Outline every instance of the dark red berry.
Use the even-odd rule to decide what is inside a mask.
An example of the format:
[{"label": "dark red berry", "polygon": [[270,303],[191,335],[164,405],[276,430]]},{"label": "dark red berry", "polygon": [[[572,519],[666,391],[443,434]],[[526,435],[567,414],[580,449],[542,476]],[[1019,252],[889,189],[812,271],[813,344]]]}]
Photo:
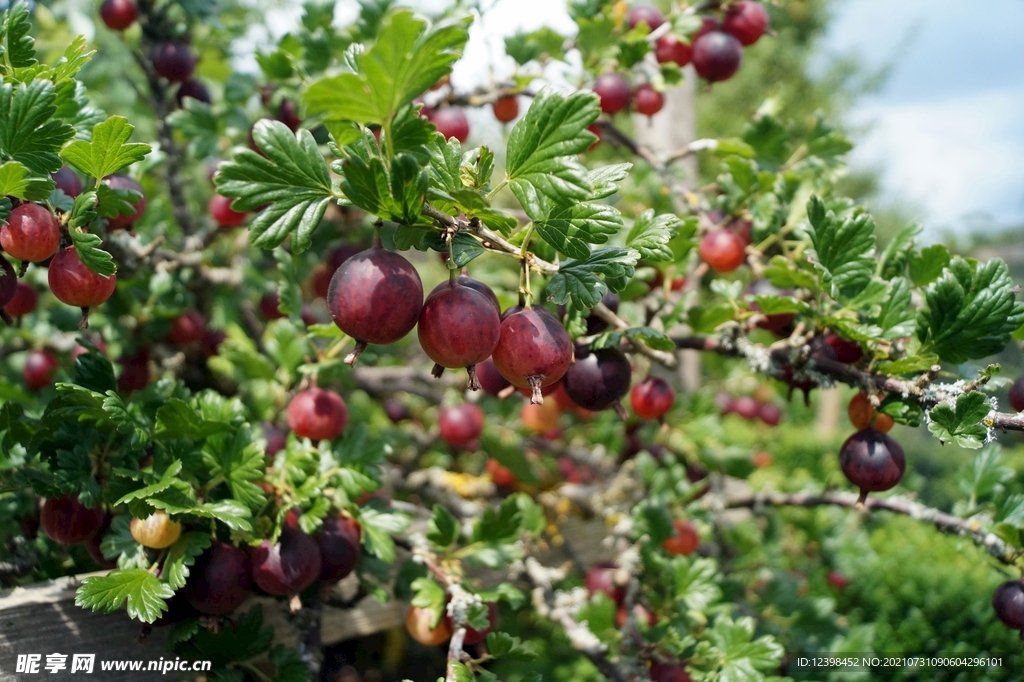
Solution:
[{"label": "dark red berry", "polygon": [[516,119],[519,113],[519,105],[516,96],[506,96],[495,101],[492,105],[492,109],[495,117],[499,122],[508,123]]},{"label": "dark red berry", "polygon": [[187,97],[209,105],[212,101],[212,97],[210,92],[206,85],[201,81],[195,78],[191,78],[180,85],[175,94],[176,101],[179,107],[183,107],[183,100]]},{"label": "dark red berry", "polygon": [[[635,619],[639,625],[647,627],[653,627],[656,622],[656,616],[648,609],[640,604],[634,604],[632,611]],[[621,629],[625,627],[628,620],[628,612],[623,604],[617,608],[615,620],[617,627]]]},{"label": "dark red berry", "polygon": [[[500,316],[501,312],[500,304],[492,289],[482,282],[471,277],[465,274],[460,274],[455,281],[459,285],[471,288],[484,295],[493,305]],[[428,294],[428,298],[438,293],[449,286],[449,281],[442,281]]]},{"label": "dark red berry", "polygon": [[212,545],[196,559],[195,564],[190,568],[188,579],[182,590],[183,597],[199,612],[210,615],[221,615],[229,613],[239,606],[249,597],[252,587],[252,569],[248,554],[240,548],[214,540]]},{"label": "dark red berry", "polygon": [[692,62],[698,74],[707,80],[713,82],[726,80],[732,77],[739,69],[742,59],[742,46],[736,38],[729,34],[719,31],[712,31],[696,39],[693,44]]},{"label": "dark red berry", "polygon": [[285,448],[287,444],[287,440],[286,433],[271,423],[267,422],[262,425],[263,436],[266,441],[265,453],[268,457],[272,457]]},{"label": "dark red berry", "polygon": [[684,66],[690,62],[692,58],[692,45],[684,41],[676,35],[670,33],[660,37],[656,42],[655,49],[655,54],[656,58],[659,63],[666,63],[673,62],[680,66]]},{"label": "dark red berry", "polygon": [[1017,412],[1024,411],[1024,377],[1020,377],[1014,381],[1009,391],[1009,401],[1013,409]]},{"label": "dark red berry", "polygon": [[[487,604],[488,612],[488,626],[482,630],[477,630],[467,625],[464,640],[464,645],[470,646],[479,644],[486,640],[488,634],[494,630],[497,625],[498,617],[498,612],[497,605],[492,602]],[[448,624],[449,628],[454,631],[454,622],[450,615],[446,615],[445,620]]]},{"label": "dark red berry", "polygon": [[562,378],[572,361],[573,349],[571,339],[559,321],[543,307],[522,310],[508,316],[502,321],[500,339],[492,355],[493,360],[501,375],[519,388],[531,388],[531,401],[540,404],[543,400],[541,389],[554,384]]},{"label": "dark red berry", "polygon": [[476,371],[477,377],[481,387],[488,395],[497,396],[512,384],[502,376],[491,357],[476,365]]},{"label": "dark red berry", "polygon": [[341,435],[347,426],[348,416],[347,406],[341,396],[333,391],[317,388],[312,388],[298,393],[291,400],[287,409],[287,419],[289,427],[298,437],[309,438],[314,441],[331,440]]},{"label": "dark red berry", "polygon": [[134,0],[104,0],[100,8],[100,15],[102,20],[107,27],[113,30],[124,30],[130,26],[135,22],[137,14],[137,8]]},{"label": "dark red berry", "polygon": [[462,144],[468,139],[470,131],[469,121],[465,113],[461,108],[448,106],[434,111],[431,120],[446,140],[454,137]]},{"label": "dark red berry", "polygon": [[624,600],[626,591],[625,586],[617,583],[615,579],[617,568],[615,564],[608,562],[600,562],[592,566],[585,574],[585,585],[591,596],[601,591],[618,604]]},{"label": "dark red berry", "polygon": [[283,123],[293,132],[297,131],[302,124],[302,120],[299,116],[295,103],[289,99],[283,99],[278,110],[278,120]]},{"label": "dark red berry", "polygon": [[152,61],[154,69],[159,75],[172,82],[184,82],[190,79],[194,72],[197,60],[189,44],[179,41],[166,41],[157,45],[152,52]]},{"label": "dark red berry", "polygon": [[322,560],[319,579],[326,582],[335,582],[347,576],[355,569],[361,557],[361,528],[359,523],[351,517],[339,514],[325,519],[319,532],[314,538],[320,551]]},{"label": "dark red berry", "polygon": [[998,618],[1010,628],[1024,631],[1024,584],[1020,581],[1007,581],[998,586],[993,595],[992,604]]},{"label": "dark red berry", "polygon": [[62,250],[51,260],[48,270],[48,281],[51,291],[56,298],[67,305],[83,308],[83,324],[87,321],[87,309],[100,305],[110,298],[116,287],[116,274],[105,277],[96,274],[81,261],[74,246],[69,246]]},{"label": "dark red berry", "polygon": [[103,569],[112,569],[117,567],[117,558],[109,559],[104,556],[101,549],[101,545],[103,537],[110,525],[112,516],[106,514],[99,530],[92,535],[84,544],[87,551],[91,558]]},{"label": "dark red berry", "polygon": [[568,368],[562,380],[565,390],[574,403],[585,409],[596,411],[602,410],[616,404],[629,390],[631,375],[631,367],[628,359],[618,348],[606,348],[591,350],[585,347],[577,347],[575,360]]},{"label": "dark red berry", "polygon": [[630,395],[631,406],[636,414],[643,419],[659,419],[671,409],[674,403],[675,395],[674,391],[670,384],[660,377],[649,376],[633,388]]},{"label": "dark red berry", "polygon": [[424,303],[418,324],[418,336],[420,344],[427,356],[436,363],[433,374],[439,378],[444,368],[466,367],[469,372],[469,389],[478,390],[480,386],[475,373],[475,365],[490,357],[500,338],[501,324],[497,306],[483,294],[474,289],[455,282],[430,295]]},{"label": "dark red berry", "polygon": [[692,679],[683,667],[679,665],[667,664],[655,662],[651,664],[649,674],[650,678],[652,682],[692,682]]},{"label": "dark red berry", "polygon": [[843,472],[852,483],[860,488],[862,502],[869,492],[877,492],[889,490],[899,483],[905,471],[905,459],[902,447],[888,435],[869,428],[855,433],[846,440],[840,451],[840,465]]},{"label": "dark red berry", "polygon": [[34,391],[53,384],[55,374],[60,364],[58,359],[50,350],[33,350],[28,353],[23,369],[23,377],[28,388]]},{"label": "dark red berry", "polygon": [[845,590],[849,585],[850,581],[846,576],[839,572],[834,570],[827,573],[826,580],[830,585],[839,590]]},{"label": "dark red berry", "polygon": [[740,396],[732,401],[730,411],[747,420],[751,420],[757,417],[760,411],[760,407],[755,399],[750,396]]},{"label": "dark red berry", "polygon": [[133,355],[123,356],[117,361],[123,368],[117,380],[117,389],[123,393],[128,393],[145,388],[150,382],[149,359],[148,352],[143,348]]},{"label": "dark red berry", "polygon": [[439,422],[440,436],[445,442],[454,447],[464,446],[479,438],[483,428],[484,414],[480,407],[472,403],[466,403],[454,406],[445,406],[440,409]]},{"label": "dark red berry", "polygon": [[278,294],[275,292],[261,297],[259,304],[261,314],[268,320],[280,319],[287,316],[279,310],[280,300]]},{"label": "dark red berry", "polygon": [[[793,329],[792,325],[795,318],[794,313],[780,313],[771,315],[766,315],[759,319],[755,326],[764,329],[778,336],[783,337],[789,336]],[[751,295],[793,296],[793,291],[788,289],[778,290],[765,279],[760,279],[752,283],[745,292]],[[761,312],[761,307],[755,302],[751,302],[749,308],[752,312]]]},{"label": "dark red berry", "polygon": [[824,338],[825,343],[834,351],[836,360],[843,363],[852,364],[857,362],[863,357],[864,353],[863,348],[859,342],[845,339],[835,334],[827,334]]},{"label": "dark red berry", "polygon": [[600,99],[600,107],[603,112],[609,114],[615,114],[625,109],[629,104],[631,92],[629,82],[623,74],[617,73],[606,73],[597,77],[593,89]]},{"label": "dark red berry", "polygon": [[626,15],[626,21],[631,30],[641,23],[647,24],[649,31],[653,31],[660,27],[665,21],[664,15],[657,8],[647,5],[642,5],[631,8]]},{"label": "dark red berry", "polygon": [[167,611],[165,612],[151,624],[151,627],[165,627],[179,623],[187,619],[197,617],[201,615],[187,600],[180,592],[166,601],[167,605]]},{"label": "dark red berry", "polygon": [[56,252],[60,242],[60,228],[56,218],[49,210],[39,204],[27,203],[14,208],[6,224],[0,227],[0,244],[9,255],[20,260],[30,262],[38,262],[48,259]]},{"label": "dark red berry", "polygon": [[166,338],[169,344],[179,347],[201,342],[204,336],[206,329],[205,321],[200,313],[192,309],[179,316],[172,321],[170,330]]},{"label": "dark red berry", "polygon": [[62,190],[68,197],[75,198],[83,191],[83,185],[82,181],[76,173],[68,166],[63,166],[61,169],[50,175],[56,184],[56,188]]},{"label": "dark red berry", "polygon": [[14,313],[9,313],[6,309],[15,299],[18,294],[21,283],[17,278],[17,275],[13,267],[6,258],[0,255],[0,306],[5,309],[0,315],[9,324],[14,321],[9,316]]},{"label": "dark red berry", "polygon": [[231,228],[239,226],[245,223],[248,218],[248,213],[235,211],[231,207],[233,199],[223,196],[219,194],[215,194],[209,204],[209,213],[220,228]]},{"label": "dark red berry", "polygon": [[723,31],[734,36],[743,46],[750,46],[757,42],[767,29],[768,25],[768,15],[761,3],[750,0],[740,0],[730,6],[726,13],[722,26]]},{"label": "dark red berry", "polygon": [[782,413],[781,409],[773,403],[764,403],[760,405],[758,415],[761,420],[766,424],[770,426],[775,426],[781,421]]},{"label": "dark red berry", "polygon": [[266,538],[251,554],[253,581],[267,593],[276,596],[295,595],[308,587],[319,578],[322,566],[321,554],[316,542],[307,534],[286,522],[277,543],[271,544]]},{"label": "dark red berry", "polygon": [[217,329],[207,329],[204,333],[201,343],[201,348],[205,357],[209,358],[218,354],[221,344],[227,339],[227,335],[225,331]]},{"label": "dark red berry", "polygon": [[[17,283],[15,294],[11,299],[3,308],[4,312],[13,317],[21,317],[34,311],[38,304],[38,294],[33,286],[22,280]],[[4,296],[0,294],[0,301]]]},{"label": "dark red berry", "polygon": [[114,174],[104,178],[102,183],[113,189],[133,190],[140,193],[141,197],[139,202],[135,204],[135,213],[127,215],[120,215],[107,219],[107,228],[113,230],[125,228],[139,220],[144,213],[147,203],[146,197],[140,184],[131,177],[121,174]]},{"label": "dark red berry", "polygon": [[63,496],[58,498],[49,498],[44,502],[40,514],[40,526],[45,535],[56,542],[67,545],[83,544],[100,531],[104,518],[104,513],[101,505],[89,508],[80,503],[78,497]]},{"label": "dark red berry", "polygon": [[328,307],[334,321],[340,329],[358,341],[355,350],[345,360],[352,365],[368,343],[390,344],[406,336],[416,324],[423,306],[423,292],[421,280],[414,267],[401,256],[378,247],[373,247],[350,258],[341,265],[332,278],[327,298]]},{"label": "dark red berry", "polygon": [[394,398],[389,398],[383,402],[383,408],[390,421],[397,424],[412,418],[409,410],[402,402]]},{"label": "dark red berry", "polygon": [[656,90],[648,83],[643,83],[637,87],[633,94],[634,108],[637,113],[648,116],[652,116],[661,111],[665,102],[664,94]]},{"label": "dark red berry", "polygon": [[717,273],[727,273],[735,270],[746,261],[745,247],[740,237],[731,231],[723,229],[716,229],[708,232],[702,237],[699,248],[700,257]]}]

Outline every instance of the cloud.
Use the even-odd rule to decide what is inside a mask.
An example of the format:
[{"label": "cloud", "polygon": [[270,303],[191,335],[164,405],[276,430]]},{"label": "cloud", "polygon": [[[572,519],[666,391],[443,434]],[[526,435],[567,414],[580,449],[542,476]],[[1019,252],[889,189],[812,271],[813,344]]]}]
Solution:
[{"label": "cloud", "polygon": [[856,112],[856,122],[874,125],[852,154],[853,165],[880,169],[885,199],[922,208],[927,232],[936,237],[940,228],[955,226],[964,215],[984,211],[1001,223],[1024,219],[1024,127],[1020,113],[1024,108],[1024,88],[949,96],[926,102],[905,103],[867,102]]}]

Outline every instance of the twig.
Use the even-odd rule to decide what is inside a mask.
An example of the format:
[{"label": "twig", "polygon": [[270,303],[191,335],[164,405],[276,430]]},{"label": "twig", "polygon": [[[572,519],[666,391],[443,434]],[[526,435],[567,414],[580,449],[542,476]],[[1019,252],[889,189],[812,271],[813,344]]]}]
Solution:
[{"label": "twig", "polygon": [[[677,357],[672,353],[653,349],[640,339],[627,339],[638,352],[656,362],[670,368],[677,367]],[[624,320],[602,303],[600,302],[593,307],[591,312],[615,328],[624,331],[630,328],[629,323]]]}]

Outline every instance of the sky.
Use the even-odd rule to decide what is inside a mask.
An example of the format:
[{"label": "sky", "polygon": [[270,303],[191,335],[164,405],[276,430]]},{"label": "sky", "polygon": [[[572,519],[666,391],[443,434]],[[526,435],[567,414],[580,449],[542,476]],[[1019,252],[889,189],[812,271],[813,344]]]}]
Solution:
[{"label": "sky", "polygon": [[[834,0],[834,18],[821,48],[822,58],[855,54],[868,69],[889,68],[889,76],[880,90],[859,100],[848,120],[859,131],[851,165],[880,172],[882,187],[881,203],[895,203],[925,224],[924,238],[937,241],[944,232],[962,232],[980,220],[1001,227],[1024,226],[1024,40],[1019,39],[1024,23],[1024,0],[988,0],[977,4],[951,0]],[[490,64],[499,78],[512,67],[503,55],[502,38],[519,30],[532,30],[546,24],[570,33],[574,27],[566,12],[566,0],[483,0],[484,17],[473,29],[465,57],[456,67],[452,81],[457,88],[469,88],[490,77]],[[299,2],[285,9],[268,11],[268,24],[279,34],[297,23]],[[339,23],[349,23],[357,14],[355,0],[339,0],[336,13]],[[443,8],[451,0],[422,0],[412,3],[426,10]],[[489,120],[489,112],[471,112],[471,119]]]},{"label": "sky", "polygon": [[961,232],[967,228],[971,214],[987,214],[996,227],[1024,226],[1024,43],[1019,36],[1024,24],[1024,3],[1020,0],[987,0],[982,3],[967,3],[950,0],[837,0],[836,14],[823,47],[827,54],[855,53],[868,68],[890,67],[889,77],[879,92],[860,101],[851,114],[851,123],[869,126],[852,155],[852,165],[880,170],[884,198],[908,207],[925,223],[925,236],[935,240],[944,231]]}]

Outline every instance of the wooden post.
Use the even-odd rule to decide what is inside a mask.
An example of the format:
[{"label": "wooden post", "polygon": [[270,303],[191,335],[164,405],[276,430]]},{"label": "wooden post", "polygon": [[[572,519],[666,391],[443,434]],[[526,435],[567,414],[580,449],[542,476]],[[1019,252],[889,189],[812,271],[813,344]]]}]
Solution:
[{"label": "wooden post", "polygon": [[[684,81],[679,86],[670,88],[665,93],[665,107],[653,117],[634,115],[635,136],[638,143],[652,151],[655,156],[662,158],[692,143],[696,138],[696,101],[698,77],[692,66],[686,66],[684,70]],[[693,154],[676,162],[669,171],[672,184],[664,189],[673,194],[673,201],[677,211],[681,210],[685,201],[683,194],[696,188],[697,181],[697,159]],[[692,393],[701,386],[700,352],[692,350],[680,350],[679,378],[684,390]]]}]

